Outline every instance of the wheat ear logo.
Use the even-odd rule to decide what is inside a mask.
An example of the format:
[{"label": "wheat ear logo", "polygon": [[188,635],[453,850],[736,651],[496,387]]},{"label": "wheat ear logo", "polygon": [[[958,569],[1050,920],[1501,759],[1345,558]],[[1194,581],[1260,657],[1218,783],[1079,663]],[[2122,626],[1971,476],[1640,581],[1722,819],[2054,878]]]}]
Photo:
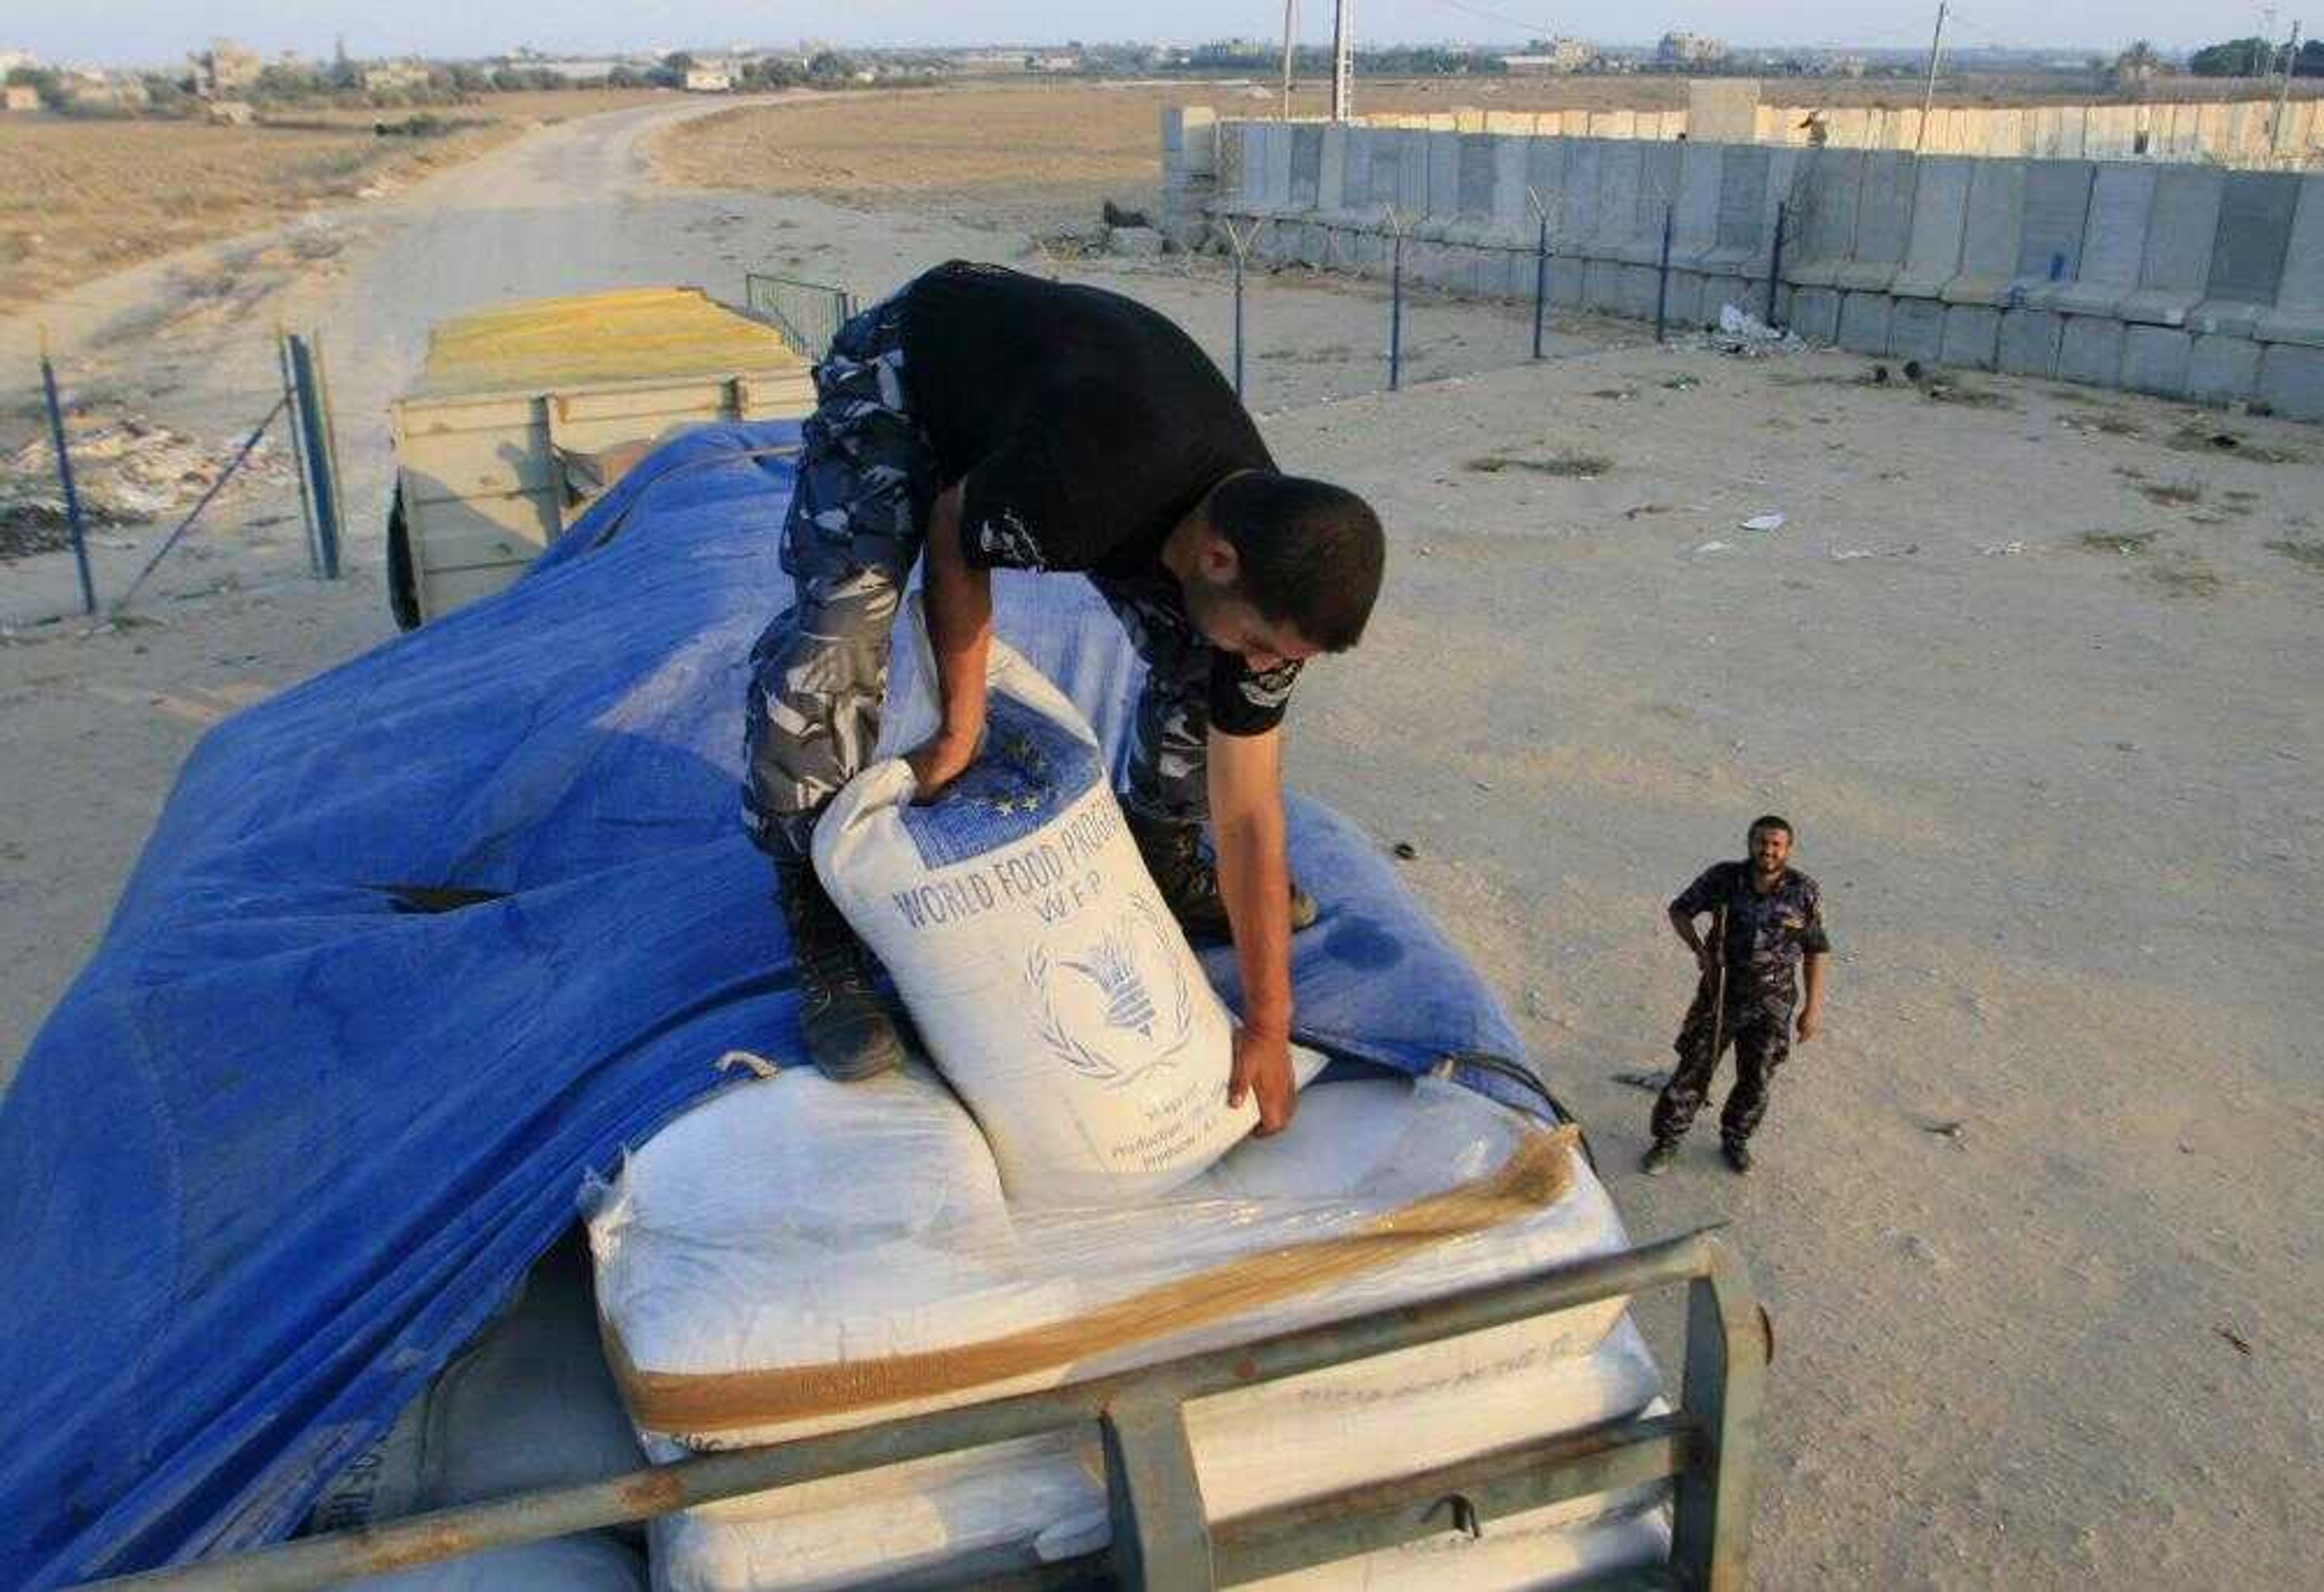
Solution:
[{"label": "wheat ear logo", "polygon": [[[1040,1036],[1053,1053],[1076,1074],[1115,1087],[1128,1083],[1153,1066],[1176,1065],[1175,1057],[1191,1037],[1194,1021],[1194,995],[1183,963],[1152,906],[1141,900],[1134,903],[1079,959],[1054,960],[1046,949],[1036,947],[1028,957],[1023,973],[1040,1010]],[[1109,1036],[1133,1034],[1148,1045],[1164,1041],[1163,1051],[1140,1067],[1127,1069],[1106,1054],[1103,1045]],[[1075,976],[1064,986],[1069,992],[1085,984],[1102,1004],[1099,1023],[1093,1025],[1071,1009],[1084,1003],[1070,1000],[1062,1011],[1059,997],[1060,972]],[[1158,1003],[1139,962],[1138,950],[1149,946],[1157,959],[1148,965],[1169,970],[1168,999]]]}]

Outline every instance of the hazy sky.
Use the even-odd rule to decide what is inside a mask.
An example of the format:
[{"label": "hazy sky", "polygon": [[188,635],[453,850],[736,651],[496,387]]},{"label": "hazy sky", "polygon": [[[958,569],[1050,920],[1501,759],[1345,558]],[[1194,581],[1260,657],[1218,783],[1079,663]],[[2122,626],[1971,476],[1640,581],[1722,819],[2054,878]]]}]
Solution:
[{"label": "hazy sky", "polygon": [[[326,55],[339,33],[355,55],[489,55],[525,43],[553,52],[789,42],[809,36],[844,44],[954,43],[1142,38],[1182,43],[1232,35],[1280,36],[1280,0],[1184,0],[1166,8],[1133,0],[857,0],[812,5],[770,0],[7,0],[0,5],[0,49],[26,48],[46,59],[120,64],[171,62],[215,34],[265,50]],[[1666,29],[1685,29],[1749,43],[1828,43],[1925,47],[1934,0],[1859,0],[1855,4],[1802,5],[1796,0],[1670,0],[1659,6],[1610,0],[1554,6],[1540,0],[1358,0],[1358,31],[1366,42],[1437,41],[1500,42],[1563,32],[1607,42],[1649,40]],[[2261,8],[2242,4],[2192,6],[2156,0],[2056,0],[2041,6],[1976,0],[1949,25],[1949,42],[2116,46],[2141,35],[2170,48],[2258,32]],[[1302,38],[1328,42],[1333,0],[1301,0]]]}]

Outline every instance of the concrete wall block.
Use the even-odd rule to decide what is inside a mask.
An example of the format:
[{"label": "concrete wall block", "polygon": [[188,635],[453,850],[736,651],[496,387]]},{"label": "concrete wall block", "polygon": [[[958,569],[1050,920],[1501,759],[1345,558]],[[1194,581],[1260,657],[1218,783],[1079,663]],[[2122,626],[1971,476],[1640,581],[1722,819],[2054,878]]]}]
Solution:
[{"label": "concrete wall block", "polygon": [[1975,162],[1961,157],[1923,158],[1915,162],[1917,169],[1904,261],[1890,290],[1900,296],[1935,298],[1959,272]]},{"label": "concrete wall block", "polygon": [[1974,304],[1951,304],[1947,309],[1940,363],[1956,367],[1992,370],[1997,367],[2001,310]]},{"label": "concrete wall block", "polygon": [[2186,394],[2192,341],[2190,334],[2178,329],[2137,325],[2126,329],[2120,383],[2126,389],[2180,399]]},{"label": "concrete wall block", "polygon": [[1298,124],[1291,126],[1290,168],[1288,177],[1288,208],[1296,211],[1313,211],[1324,204],[1323,177],[1323,136],[1325,129],[1322,124]]},{"label": "concrete wall block", "polygon": [[1624,312],[1623,266],[1619,261],[1593,257],[1587,262],[1583,273],[1582,302],[1586,308],[1601,313],[1620,314]]},{"label": "concrete wall block", "polygon": [[[2282,282],[2302,180],[2292,173],[2236,171],[2226,174],[2218,221],[2206,285],[2206,302],[2196,311],[2205,323],[2201,329],[2238,329],[2248,335],[2262,309],[2274,305]],[[2225,303],[2255,307],[2239,315],[2215,307]]]},{"label": "concrete wall block", "polygon": [[2310,421],[2324,421],[2324,348],[2280,343],[2264,346],[2255,391],[2277,415]]},{"label": "concrete wall block", "polygon": [[1699,273],[1673,269],[1667,291],[1666,315],[1668,324],[1674,329],[1691,329],[1700,327],[1716,319],[1716,307],[1706,314],[1703,309],[1707,279]]},{"label": "concrete wall block", "polygon": [[1588,262],[1579,255],[1562,255],[1552,259],[1550,269],[1550,292],[1553,304],[1563,310],[1579,310],[1583,306]]},{"label": "concrete wall block", "polygon": [[2012,310],[2003,315],[1997,363],[2003,372],[2013,375],[2048,377],[2055,375],[2065,318],[2054,312],[2040,310]]},{"label": "concrete wall block", "polygon": [[1498,139],[1481,133],[1458,134],[1455,213],[1463,220],[1481,223],[1491,220],[1495,215],[1496,148]]},{"label": "concrete wall block", "polygon": [[1598,162],[1598,183],[1588,252],[1592,259],[1630,260],[1634,255],[1639,191],[1643,183],[1644,145],[1631,139],[1602,144]]},{"label": "concrete wall block", "polygon": [[1331,214],[1341,210],[1345,204],[1347,155],[1351,130],[1342,123],[1323,126],[1320,145],[1319,172],[1315,207],[1321,212]]},{"label": "concrete wall block", "polygon": [[1378,210],[1401,205],[1405,184],[1403,173],[1409,134],[1400,129],[1372,129],[1367,140],[1369,158],[1366,163],[1369,183],[1364,208]]},{"label": "concrete wall block", "polygon": [[1217,171],[1218,122],[1214,107],[1186,106],[1165,107],[1161,113],[1162,143],[1166,167],[1194,175],[1213,175]]},{"label": "concrete wall block", "polygon": [[1792,291],[1789,329],[1803,338],[1828,345],[1838,342],[1842,294],[1836,288],[1800,286]]},{"label": "concrete wall block", "polygon": [[1561,137],[1538,137],[1526,141],[1524,184],[1529,191],[1524,201],[1527,226],[1536,221],[1534,208],[1536,202],[1548,208],[1554,245],[1562,247],[1572,231],[1572,217],[1565,211],[1563,191],[1570,142]]},{"label": "concrete wall block", "polygon": [[2263,347],[2245,337],[2223,335],[2196,335],[2192,340],[2187,372],[2187,396],[2199,403],[2222,404],[2246,400],[2255,394]]},{"label": "concrete wall block", "polygon": [[2121,384],[2126,337],[2125,324],[2112,317],[2066,316],[2059,347],[2056,373],[2060,379],[2111,388]]},{"label": "concrete wall block", "polygon": [[2261,319],[2256,335],[2265,339],[2324,347],[2324,174],[2312,174],[2302,178],[2275,310]]},{"label": "concrete wall block", "polygon": [[1865,152],[1859,148],[1811,150],[1802,171],[1792,186],[1795,213],[1804,210],[1795,263],[1784,273],[1792,281],[1826,286],[1836,275],[1838,269],[1852,258],[1866,161]]},{"label": "concrete wall block", "polygon": [[1557,231],[1560,253],[1586,257],[1591,253],[1595,232],[1599,198],[1600,160],[1606,143],[1594,138],[1565,141],[1566,153],[1558,199],[1561,224]]},{"label": "concrete wall block", "polygon": [[1633,248],[1642,251],[1645,258],[1658,261],[1665,217],[1669,217],[1674,231],[1673,248],[1676,249],[1675,230],[1684,148],[1674,143],[1665,142],[1643,145],[1631,232]]},{"label": "concrete wall block", "polygon": [[1426,134],[1425,214],[1433,219],[1451,220],[1461,215],[1461,134],[1456,132],[1432,132]]},{"label": "concrete wall block", "polygon": [[1532,231],[1536,224],[1526,195],[1529,137],[1498,134],[1493,141],[1490,210],[1494,225],[1506,229]]},{"label": "concrete wall block", "polygon": [[1947,307],[1934,299],[1894,299],[1888,351],[1893,356],[1932,364],[1941,363]]},{"label": "concrete wall block", "polygon": [[2191,165],[2172,165],[2160,168],[2137,292],[2126,297],[2122,310],[2127,319],[2166,327],[2181,324],[2188,310],[2203,296],[2209,278],[2225,192],[2224,171]]},{"label": "concrete wall block", "polygon": [[2136,285],[2142,266],[2147,230],[2154,202],[2157,171],[2152,165],[2109,162],[2095,168],[2076,278],[2061,285],[2049,301],[2055,307],[2083,315],[2113,314]]},{"label": "concrete wall block", "polygon": [[1849,292],[1841,301],[1838,341],[1842,347],[1865,355],[1880,356],[1888,353],[1896,301],[1884,292]]},{"label": "concrete wall block", "polygon": [[[1692,263],[1716,245],[1720,180],[1724,151],[1721,145],[1690,141],[1678,146],[1680,163],[1673,250],[1674,259]],[[1749,85],[1756,96],[1757,84]]]},{"label": "concrete wall block", "polygon": [[1763,146],[1729,146],[1721,163],[1715,233],[1718,254],[1744,264],[1766,255],[1768,243],[1766,217],[1769,207],[1772,153]]},{"label": "concrete wall block", "polygon": [[2059,285],[2079,275],[2083,241],[2089,220],[2095,167],[2088,162],[2046,160],[2030,163],[2026,171],[2015,276],[2021,284],[2036,287]]},{"label": "concrete wall block", "polygon": [[1999,305],[2016,271],[2027,174],[2025,162],[1990,159],[1974,162],[1960,272],[1945,287],[1941,295],[1949,303]]},{"label": "concrete wall block", "polygon": [[1429,200],[1430,133],[1424,129],[1405,129],[1398,132],[1399,150],[1396,171],[1396,190],[1391,199],[1402,221],[1407,225],[1416,224],[1427,216]]},{"label": "concrete wall block", "polygon": [[1620,267],[1618,277],[1617,313],[1632,319],[1651,321],[1655,316],[1658,299],[1660,273],[1656,267],[1639,264],[1625,264]]}]

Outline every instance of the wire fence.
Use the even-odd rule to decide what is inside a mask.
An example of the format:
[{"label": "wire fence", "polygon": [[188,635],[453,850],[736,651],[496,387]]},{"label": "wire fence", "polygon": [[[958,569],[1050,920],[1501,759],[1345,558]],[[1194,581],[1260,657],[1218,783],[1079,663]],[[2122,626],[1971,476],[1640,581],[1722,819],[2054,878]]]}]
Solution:
[{"label": "wire fence", "polygon": [[278,332],[276,351],[281,386],[277,396],[125,586],[109,598],[100,591],[90,553],[92,518],[75,449],[68,402],[43,329],[38,358],[48,448],[67,547],[73,558],[81,611],[90,617],[124,615],[155,572],[197,528],[206,512],[251,466],[269,435],[282,427],[293,455],[309,569],[318,578],[337,579],[340,574],[342,477],[320,339],[314,335]]}]

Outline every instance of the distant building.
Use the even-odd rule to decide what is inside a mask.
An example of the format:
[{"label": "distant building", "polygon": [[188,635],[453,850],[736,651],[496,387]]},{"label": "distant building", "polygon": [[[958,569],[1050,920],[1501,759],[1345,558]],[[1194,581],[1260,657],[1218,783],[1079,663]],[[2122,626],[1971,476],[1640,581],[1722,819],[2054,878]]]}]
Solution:
[{"label": "distant building", "polygon": [[31,69],[40,66],[39,59],[30,51],[10,49],[0,51],[0,79],[4,79],[11,73],[20,69]]},{"label": "distant building", "polygon": [[1527,74],[1565,74],[1586,70],[1596,62],[1598,51],[1584,41],[1570,38],[1559,38],[1550,42],[1545,50],[1533,53],[1505,55],[1499,59],[1510,72]]},{"label": "distant building", "polygon": [[1685,32],[1669,32],[1663,36],[1657,47],[1655,58],[1658,64],[1667,68],[1682,68],[1713,64],[1725,59],[1729,51],[1725,42],[1713,37]]},{"label": "distant building", "polygon": [[264,63],[259,54],[228,41],[214,39],[210,48],[190,58],[193,65],[196,93],[203,98],[233,99],[246,92],[256,84]]},{"label": "distant building", "polygon": [[130,73],[112,74],[92,69],[68,69],[59,74],[59,89],[66,103],[86,108],[137,109],[147,106],[151,95],[142,79]]},{"label": "distant building", "polygon": [[696,64],[688,68],[684,76],[683,87],[688,92],[722,94],[731,92],[733,87],[733,73],[726,66]]},{"label": "distant building", "polygon": [[36,112],[42,108],[38,91],[30,85],[11,85],[0,89],[0,111],[12,112]]},{"label": "distant building", "polygon": [[1081,57],[1074,54],[1050,54],[1027,57],[1027,65],[1029,69],[1045,72],[1071,72],[1080,69],[1084,64]]},{"label": "distant building", "polygon": [[428,88],[431,82],[429,69],[425,64],[414,61],[398,61],[365,68],[362,74],[363,87],[368,92],[403,92]]}]

